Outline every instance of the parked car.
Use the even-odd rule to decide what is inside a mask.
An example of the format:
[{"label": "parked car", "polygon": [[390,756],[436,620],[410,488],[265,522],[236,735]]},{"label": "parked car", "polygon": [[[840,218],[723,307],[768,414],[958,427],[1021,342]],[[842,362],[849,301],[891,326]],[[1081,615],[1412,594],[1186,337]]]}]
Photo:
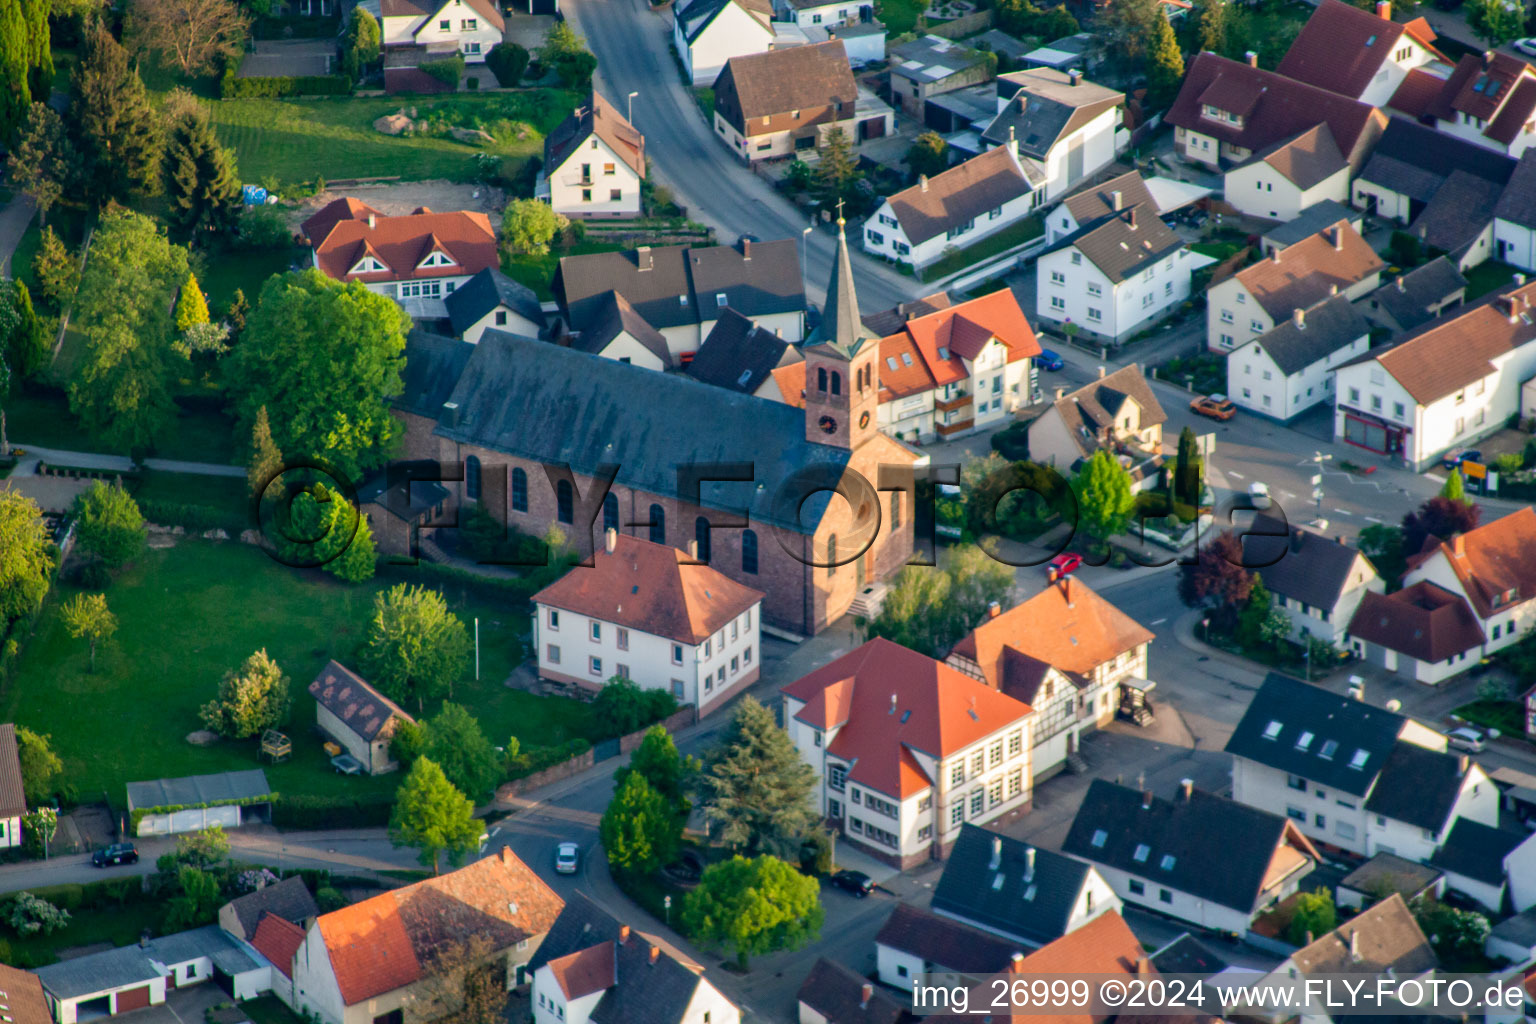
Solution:
[{"label": "parked car", "polygon": [[1272,501],[1267,484],[1256,480],[1248,486],[1249,496],[1254,509],[1270,509]]},{"label": "parked car", "polygon": [[331,758],[331,763],[334,770],[342,775],[357,775],[363,772],[363,765],[361,761],[349,754],[342,754]]},{"label": "parked car", "polygon": [[1048,565],[1048,569],[1056,578],[1068,575],[1080,568],[1083,562],[1082,556],[1078,554],[1069,552],[1060,554],[1051,559]]},{"label": "parked car", "polygon": [[139,857],[136,847],[130,843],[120,843],[107,846],[94,851],[91,860],[92,864],[97,867],[136,863]]},{"label": "parked car", "polygon": [[1237,407],[1223,394],[1214,394],[1197,398],[1190,403],[1190,409],[1194,413],[1222,421],[1230,420],[1235,414]]},{"label": "parked car", "polygon": [[1036,363],[1041,369],[1053,372],[1062,370],[1064,366],[1064,361],[1058,352],[1048,349],[1042,349],[1041,353],[1036,358]]},{"label": "parked car", "polygon": [[1528,37],[1515,40],[1512,45],[1515,49],[1528,56],[1536,57],[1536,38]]},{"label": "parked car", "polygon": [[1483,455],[1481,451],[1476,449],[1453,449],[1442,456],[1441,467],[1448,470],[1459,468],[1461,464],[1465,462],[1482,463]]},{"label": "parked car", "polygon": [[829,877],[829,883],[850,893],[859,898],[867,897],[875,888],[873,880],[863,872],[851,870],[840,870]]},{"label": "parked car", "polygon": [[578,872],[580,856],[578,845],[573,842],[561,842],[556,846],[555,861],[555,871],[559,874],[574,874]]},{"label": "parked car", "polygon": [[1483,733],[1471,728],[1463,727],[1452,730],[1447,734],[1448,744],[1451,748],[1469,753],[1482,753],[1486,747],[1486,739]]}]

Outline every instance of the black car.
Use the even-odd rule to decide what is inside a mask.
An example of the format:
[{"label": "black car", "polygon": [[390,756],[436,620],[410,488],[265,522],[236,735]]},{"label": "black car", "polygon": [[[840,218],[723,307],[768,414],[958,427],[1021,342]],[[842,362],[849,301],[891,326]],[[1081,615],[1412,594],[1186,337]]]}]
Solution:
[{"label": "black car", "polygon": [[134,844],[129,843],[118,843],[95,850],[91,858],[93,865],[100,867],[123,864],[132,864],[138,862],[139,856]]},{"label": "black car", "polygon": [[849,870],[840,870],[829,877],[830,884],[847,891],[858,898],[864,898],[874,891],[875,885],[872,879],[864,872]]}]

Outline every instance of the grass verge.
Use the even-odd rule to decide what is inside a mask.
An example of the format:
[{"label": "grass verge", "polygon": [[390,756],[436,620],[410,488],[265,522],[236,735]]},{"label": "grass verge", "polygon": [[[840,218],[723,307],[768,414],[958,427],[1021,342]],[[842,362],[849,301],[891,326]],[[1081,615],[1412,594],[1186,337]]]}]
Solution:
[{"label": "grass verge", "polygon": [[1044,229],[1040,217],[1032,216],[966,247],[951,252],[924,268],[921,273],[922,280],[931,281],[940,279],[997,255],[1040,236]]}]

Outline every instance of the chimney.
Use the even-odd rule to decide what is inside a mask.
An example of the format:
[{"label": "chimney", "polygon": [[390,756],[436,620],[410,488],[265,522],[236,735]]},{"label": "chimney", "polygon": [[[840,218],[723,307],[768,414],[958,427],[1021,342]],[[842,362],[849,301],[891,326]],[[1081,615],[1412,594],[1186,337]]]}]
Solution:
[{"label": "chimney", "polygon": [[1069,609],[1073,607],[1072,594],[1072,581],[1073,577],[1069,574],[1061,578],[1063,596]]},{"label": "chimney", "polygon": [[629,939],[631,931],[630,926],[626,924],[620,926],[618,941],[620,945],[626,944]]},{"label": "chimney", "polygon": [[1464,535],[1460,533],[1456,533],[1452,539],[1452,544],[1453,552],[1457,557],[1461,557],[1465,555]]},{"label": "chimney", "polygon": [[1520,309],[1520,304],[1517,296],[1510,295],[1505,298],[1505,304],[1507,307],[1507,315],[1508,321],[1512,324],[1517,322]]},{"label": "chimney", "polygon": [[1405,293],[1404,277],[1402,275],[1398,275],[1395,282],[1398,293]]},{"label": "chimney", "polygon": [[1000,603],[997,601],[993,601],[989,603],[988,612],[988,618],[997,618],[1000,614]]},{"label": "chimney", "polygon": [[1272,260],[1277,266],[1281,261],[1281,254],[1282,250],[1278,247],[1272,251]]},{"label": "chimney", "polygon": [[752,243],[750,238],[743,237],[741,240],[742,254],[744,262],[751,260],[750,248]]},{"label": "chimney", "polygon": [[1150,809],[1153,798],[1152,790],[1146,789],[1142,793],[1142,809],[1145,810]]},{"label": "chimney", "polygon": [[1188,804],[1192,799],[1193,780],[1187,777],[1180,780],[1180,787],[1183,800]]},{"label": "chimney", "polygon": [[1145,956],[1137,957],[1136,966],[1136,975],[1143,977],[1150,976],[1153,972],[1153,966],[1150,957]]},{"label": "chimney", "polygon": [[1028,847],[1025,852],[1025,865],[1024,880],[1027,882],[1033,880],[1035,873],[1036,851],[1035,847]]},{"label": "chimney", "polygon": [[1343,225],[1338,225],[1333,228],[1333,247],[1336,252],[1342,251],[1344,239],[1343,229]]},{"label": "chimney", "polygon": [[1330,297],[1337,295],[1339,290],[1338,284],[1336,283],[1330,283],[1329,288],[1329,293]]},{"label": "chimney", "polygon": [[1066,388],[1058,385],[1054,390],[1054,399],[1058,401],[1062,400],[1066,393]]},{"label": "chimney", "polygon": [[988,869],[994,871],[1001,866],[1002,848],[1001,836],[993,836],[991,843],[991,857]]},{"label": "chimney", "polygon": [[1009,973],[1017,973],[1021,971],[1023,962],[1025,958],[1023,952],[1014,952],[1011,956],[1010,960]]},{"label": "chimney", "polygon": [[1136,210],[1133,206],[1127,212],[1126,220],[1129,228],[1133,230],[1136,229]]},{"label": "chimney", "polygon": [[1028,95],[1021,91],[1016,96],[1018,103],[1019,112],[1024,113],[1028,107]]},{"label": "chimney", "polygon": [[1460,774],[1465,775],[1469,771],[1470,765],[1470,755],[1463,753],[1459,759],[1459,770]]},{"label": "chimney", "polygon": [[1358,940],[1358,929],[1351,931],[1349,938],[1349,953],[1351,962],[1358,963],[1361,959]]},{"label": "chimney", "polygon": [[920,174],[918,181],[919,188],[921,192],[926,193],[928,190],[929,182],[927,174]]},{"label": "chimney", "polygon": [[1298,330],[1305,329],[1305,309],[1297,307],[1293,311],[1293,324]]},{"label": "chimney", "polygon": [[650,271],[653,266],[652,254],[650,246],[639,246],[636,251],[637,269],[640,271]]},{"label": "chimney", "polygon": [[615,550],[616,546],[617,532],[615,528],[607,528],[605,531],[605,549],[607,553],[612,554]]},{"label": "chimney", "polygon": [[459,426],[460,420],[460,408],[458,404],[450,401],[444,403],[442,408],[441,419],[444,425],[451,428]]},{"label": "chimney", "polygon": [[1249,66],[1256,68],[1258,67],[1258,55],[1256,51],[1248,50],[1245,54],[1245,58]]},{"label": "chimney", "polygon": [[898,702],[897,695],[893,692],[890,697],[890,714],[894,715],[896,711]]},{"label": "chimney", "polygon": [[1122,208],[1123,198],[1123,194],[1121,190],[1114,190],[1111,192],[1112,206],[1113,210],[1118,211]]},{"label": "chimney", "polygon": [[861,997],[860,1010],[868,1009],[867,1008],[873,994],[873,987],[871,983],[866,982],[861,985]]},{"label": "chimney", "polygon": [[1078,86],[1081,82],[1082,74],[1081,69],[1073,69],[1069,70],[1068,75],[1070,85],[1074,87]]},{"label": "chimney", "polygon": [[1101,379],[1106,376],[1106,367],[1101,364],[1097,366],[1097,377]]},{"label": "chimney", "polygon": [[1392,21],[1392,8],[1389,0],[1377,0],[1375,7],[1378,17],[1387,21]]},{"label": "chimney", "polygon": [[1017,157],[1017,148],[1014,125],[1009,125],[1007,146],[1009,151],[1012,156]]},{"label": "chimney", "polygon": [[1302,546],[1303,542],[1303,531],[1298,528],[1292,530],[1291,541],[1290,547],[1292,552],[1298,552]]},{"label": "chimney", "polygon": [[691,560],[698,561],[698,545],[697,540],[689,540],[687,547],[687,552]]},{"label": "chimney", "polygon": [[501,861],[505,864],[510,865],[514,862],[515,858],[509,846],[502,846],[499,852]]},{"label": "chimney", "polygon": [[654,965],[658,962],[660,951],[659,946],[653,945],[649,949],[649,964]]},{"label": "chimney", "polygon": [[1522,273],[1516,273],[1512,275],[1512,282],[1517,286],[1523,286],[1526,282],[1526,276]]},{"label": "chimney", "polygon": [[782,326],[775,328],[775,337],[781,339],[783,330]]},{"label": "chimney", "polygon": [[374,213],[369,213],[367,216],[367,223],[369,228],[372,229],[376,227],[376,217]]}]

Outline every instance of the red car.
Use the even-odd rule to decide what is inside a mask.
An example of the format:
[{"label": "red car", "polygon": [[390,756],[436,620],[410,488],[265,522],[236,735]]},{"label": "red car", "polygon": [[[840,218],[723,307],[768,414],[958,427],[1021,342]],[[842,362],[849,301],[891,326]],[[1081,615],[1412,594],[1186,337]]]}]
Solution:
[{"label": "red car", "polygon": [[1054,557],[1048,564],[1048,570],[1054,579],[1068,575],[1081,567],[1083,560],[1081,555],[1073,553],[1063,553]]}]

